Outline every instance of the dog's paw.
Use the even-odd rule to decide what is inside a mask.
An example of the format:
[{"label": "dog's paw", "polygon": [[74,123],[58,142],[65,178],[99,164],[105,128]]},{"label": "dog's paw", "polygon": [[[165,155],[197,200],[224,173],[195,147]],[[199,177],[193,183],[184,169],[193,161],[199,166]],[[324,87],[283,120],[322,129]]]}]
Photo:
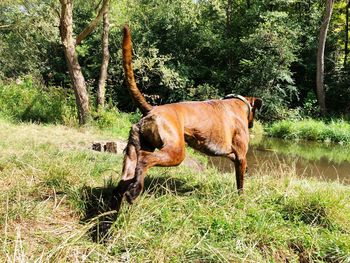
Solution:
[{"label": "dog's paw", "polygon": [[133,201],[137,198],[141,191],[141,185],[138,183],[134,183],[130,185],[125,193],[125,197],[127,201],[129,204],[133,204]]}]

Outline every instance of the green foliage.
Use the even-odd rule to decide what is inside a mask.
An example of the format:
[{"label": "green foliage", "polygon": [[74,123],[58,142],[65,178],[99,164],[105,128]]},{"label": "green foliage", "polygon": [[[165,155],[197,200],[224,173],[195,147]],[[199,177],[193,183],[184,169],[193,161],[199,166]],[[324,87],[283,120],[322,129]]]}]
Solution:
[{"label": "green foliage", "polygon": [[104,133],[108,135],[116,135],[122,138],[128,138],[129,132],[131,125],[137,122],[141,118],[140,114],[129,114],[123,113],[114,108],[105,111],[97,112],[93,113],[93,120],[92,125],[96,127]]},{"label": "green foliage", "polygon": [[317,101],[315,93],[309,92],[306,97],[304,101],[303,110],[303,115],[311,117],[319,117],[320,113],[320,110],[318,104],[317,106]]},{"label": "green foliage", "polygon": [[347,122],[342,120],[338,120],[326,122],[309,119],[304,119],[306,120],[294,121],[285,120],[274,123],[267,128],[267,134],[270,136],[282,138],[287,139],[297,139],[314,140],[327,142],[346,143],[350,143],[350,124]]},{"label": "green foliage", "polygon": [[[27,121],[45,123],[68,123],[75,117],[75,102],[72,95],[68,91],[61,88],[52,87],[48,88],[42,86],[34,83],[31,78],[25,78],[23,83],[18,85],[13,83],[7,84],[0,84],[0,113],[4,116],[19,121]],[[23,82],[20,79],[19,82]]]},{"label": "green foliage", "polygon": [[[135,111],[125,86],[121,57],[121,26],[127,22],[131,27],[134,47],[134,58],[136,78],[140,87],[152,104],[160,104],[185,100],[199,100],[218,97],[231,93],[263,97],[265,107],[259,117],[267,121],[293,118],[298,119],[304,116],[319,117],[314,98],[316,59],[319,26],[322,20],[324,3],[316,0],[304,1],[237,1],[232,3],[232,13],[228,20],[227,1],[219,0],[203,1],[181,0],[170,1],[164,0],[124,0],[110,3],[110,51],[111,57],[108,71],[107,90],[106,96],[109,103],[121,110]],[[63,51],[60,43],[57,14],[59,10],[59,2],[31,0],[29,1],[3,1],[0,5],[0,79],[14,79],[29,74],[44,81],[46,85],[71,87]],[[325,76],[327,106],[331,114],[349,114],[348,98],[350,96],[349,61],[344,63],[345,4],[341,1],[335,5],[326,47],[326,72],[332,73]],[[100,72],[101,56],[101,39],[102,27],[98,26],[94,32],[77,47],[80,62],[90,93],[95,93]],[[96,16],[98,4],[96,1],[84,1],[76,0],[74,4],[74,35],[78,34]]]},{"label": "green foliage", "polygon": [[208,84],[201,84],[196,87],[189,88],[187,92],[187,98],[185,99],[195,100],[199,100],[216,99],[220,98],[218,89]]},{"label": "green foliage", "polygon": [[141,49],[146,51],[146,54],[139,54],[140,48],[137,48],[134,60],[134,65],[135,75],[138,85],[145,93],[148,100],[155,105],[163,104],[175,101],[178,99],[175,95],[183,91],[186,86],[186,79],[182,78],[177,71],[168,66],[168,62],[172,59],[171,55],[160,55],[158,48]]},{"label": "green foliage", "polygon": [[20,77],[27,74],[31,74],[41,79],[47,79],[47,74],[53,73],[54,64],[60,61],[60,68],[65,63],[62,52],[57,52],[57,44],[59,40],[59,36],[57,24],[57,16],[54,12],[54,4],[50,3],[52,1],[41,1],[33,0],[31,1],[13,1],[6,3],[0,5],[0,25],[6,25],[6,27],[0,29],[0,77],[13,78]]},{"label": "green foliage", "polygon": [[239,67],[240,71],[240,76],[237,81],[237,88],[244,93],[249,93],[253,95],[262,97],[265,101],[265,105],[263,114],[267,118],[270,116],[275,116],[280,114],[280,109],[286,106],[286,102],[298,94],[290,69],[292,63],[297,60],[296,53],[299,49],[298,38],[299,33],[296,26],[291,23],[286,12],[268,12],[265,16],[261,16],[262,21],[252,34],[242,39],[242,46],[245,46],[244,52],[241,56]]},{"label": "green foliage", "polygon": [[[46,87],[41,84],[36,83],[29,77],[22,81],[18,80],[21,84],[11,83],[0,83],[0,117],[11,121],[22,122],[48,123],[61,124],[73,127],[77,125],[76,114],[76,107],[74,97],[70,90],[56,87]],[[105,111],[92,112],[93,121],[89,124],[107,135],[114,135],[123,138],[127,138],[132,124],[137,122],[141,117],[140,113],[129,114],[121,112],[115,108],[108,105]]]},{"label": "green foliage", "polygon": [[341,112],[349,115],[350,109],[350,105],[349,101],[350,95],[350,63],[345,68],[335,71],[334,74],[330,74],[329,79],[329,83],[326,88],[327,88],[327,92],[328,96],[326,102],[329,109],[334,113]]}]

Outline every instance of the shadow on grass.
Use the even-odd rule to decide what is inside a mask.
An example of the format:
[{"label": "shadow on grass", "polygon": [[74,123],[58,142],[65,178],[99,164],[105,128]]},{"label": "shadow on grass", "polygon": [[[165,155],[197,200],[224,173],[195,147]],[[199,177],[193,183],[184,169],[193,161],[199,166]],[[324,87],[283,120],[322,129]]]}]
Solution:
[{"label": "shadow on grass", "polygon": [[108,236],[110,228],[117,218],[120,208],[122,199],[117,204],[113,203],[113,193],[116,187],[112,185],[109,185],[105,187],[98,187],[94,188],[88,187],[84,187],[81,192],[82,199],[85,205],[85,216],[80,221],[84,223],[91,224],[88,233],[94,242],[101,243],[105,241]]},{"label": "shadow on grass", "polygon": [[[126,182],[120,181],[116,187],[112,183],[108,183],[105,187],[95,187],[97,188],[86,187],[82,188],[81,193],[82,199],[85,206],[85,216],[80,221],[84,223],[91,224],[88,233],[94,242],[103,243],[109,235],[109,230],[118,217],[119,211],[123,201],[122,196],[130,182]],[[146,194],[159,196],[171,193],[178,195],[189,195],[201,187],[199,184],[191,185],[186,180],[165,176],[146,176],[144,182],[144,191]],[[128,204],[125,200],[124,205]]]},{"label": "shadow on grass", "polygon": [[169,193],[179,195],[189,195],[201,188],[201,184],[191,184],[188,180],[182,179],[166,176],[146,176],[144,180],[144,190],[147,194],[156,195],[164,195]]}]

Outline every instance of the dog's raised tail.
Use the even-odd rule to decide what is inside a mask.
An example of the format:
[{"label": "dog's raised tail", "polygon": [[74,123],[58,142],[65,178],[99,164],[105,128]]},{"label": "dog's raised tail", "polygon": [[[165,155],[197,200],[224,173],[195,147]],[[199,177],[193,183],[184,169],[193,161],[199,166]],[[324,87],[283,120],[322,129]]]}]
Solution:
[{"label": "dog's raised tail", "polygon": [[152,108],[152,106],[147,102],[137,86],[136,83],[132,66],[132,49],[131,36],[129,28],[126,24],[124,27],[123,48],[123,63],[124,71],[126,76],[128,89],[133,100],[136,105],[145,116]]}]

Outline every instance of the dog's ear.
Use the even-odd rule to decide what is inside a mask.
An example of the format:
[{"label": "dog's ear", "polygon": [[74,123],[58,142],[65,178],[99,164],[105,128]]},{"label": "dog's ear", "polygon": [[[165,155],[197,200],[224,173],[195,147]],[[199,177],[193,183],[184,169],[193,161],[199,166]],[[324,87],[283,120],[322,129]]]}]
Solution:
[{"label": "dog's ear", "polygon": [[263,103],[262,99],[258,98],[255,98],[253,102],[253,108],[257,108],[255,109],[260,110],[263,104]]}]

